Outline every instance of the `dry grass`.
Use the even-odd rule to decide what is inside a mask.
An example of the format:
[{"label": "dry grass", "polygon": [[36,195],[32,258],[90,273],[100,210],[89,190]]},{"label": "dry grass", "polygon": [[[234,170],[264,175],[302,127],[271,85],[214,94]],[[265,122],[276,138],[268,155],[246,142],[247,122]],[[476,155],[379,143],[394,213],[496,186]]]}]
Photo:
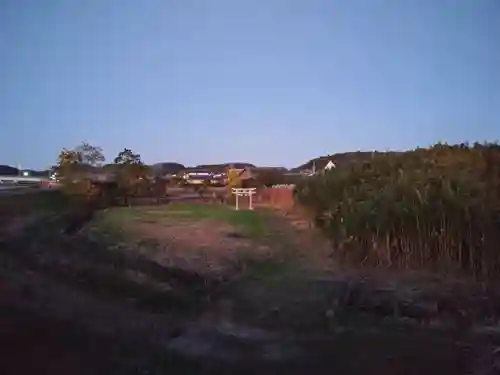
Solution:
[{"label": "dry grass", "polygon": [[0,215],[12,215],[19,216],[42,210],[47,211],[61,210],[67,205],[68,201],[66,197],[61,192],[54,190],[55,191],[39,190],[31,190],[22,193],[12,194],[4,194],[0,195]]},{"label": "dry grass", "polygon": [[403,270],[413,269],[434,270],[443,273],[458,273],[471,275],[479,280],[498,278],[500,267],[500,254],[497,249],[500,239],[500,145],[450,146],[439,144],[433,147],[400,153],[375,154],[368,163],[344,166],[304,181],[296,187],[296,198],[307,209],[317,224],[331,240],[338,259],[357,265],[361,264]]},{"label": "dry grass", "polygon": [[124,225],[147,224],[152,224],[168,226],[174,223],[189,223],[203,221],[208,221],[226,224],[241,232],[246,236],[253,237],[258,237],[266,234],[266,215],[261,212],[253,211],[236,211],[228,206],[203,204],[172,204],[167,206],[149,207],[132,207],[114,208],[106,212],[101,218],[99,225],[104,229],[112,232],[121,229]]},{"label": "dry grass", "polygon": [[267,267],[264,263],[274,263],[284,260],[285,244],[284,233],[278,233],[270,211],[236,211],[230,207],[214,205],[176,204],[165,207],[152,207],[115,208],[100,215],[91,226],[91,233],[109,242],[118,241],[136,246],[139,251],[163,265],[174,265],[181,268],[203,273],[234,274]]},{"label": "dry grass", "polygon": [[68,202],[67,198],[57,191],[51,191],[32,190],[21,193],[11,194],[4,194],[0,195],[0,240],[8,237],[14,233],[18,232],[18,230],[26,221],[34,220],[38,217],[45,215],[56,214],[60,213],[68,207]]}]

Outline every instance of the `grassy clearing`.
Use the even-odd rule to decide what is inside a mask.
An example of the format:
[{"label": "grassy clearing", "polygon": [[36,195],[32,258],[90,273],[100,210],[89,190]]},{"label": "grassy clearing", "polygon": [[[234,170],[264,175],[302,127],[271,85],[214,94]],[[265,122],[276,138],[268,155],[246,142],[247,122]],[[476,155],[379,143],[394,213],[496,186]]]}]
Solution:
[{"label": "grassy clearing", "polygon": [[[64,236],[58,228],[59,220],[53,223],[45,222],[37,224],[37,228],[21,240],[15,253],[15,259],[28,269],[35,270],[53,279],[93,293],[97,296],[110,300],[132,300],[137,308],[158,312],[195,310],[212,283],[204,276],[193,276],[193,280],[185,280],[193,270],[192,262],[227,262],[234,262],[238,271],[250,280],[265,280],[294,272],[288,260],[269,246],[259,254],[258,249],[264,242],[269,241],[269,229],[266,212],[236,211],[229,207],[187,204],[175,204],[170,206],[148,207],[120,207],[112,208],[98,214],[88,231],[75,236]],[[170,245],[169,235],[176,236],[187,236],[191,241]],[[143,238],[134,229],[139,223],[155,230],[151,233],[146,232]],[[231,228],[243,237],[230,238]],[[219,233],[218,222],[230,226]],[[191,229],[200,226],[202,231],[192,234]],[[183,258],[179,263],[169,261],[179,256]],[[246,249],[237,248],[238,244],[248,245]],[[199,226],[199,221],[208,225]],[[48,205],[52,201],[42,201]]]},{"label": "grassy clearing", "polygon": [[290,233],[282,230],[283,223],[274,220],[271,212],[258,210],[254,211],[237,211],[230,207],[219,205],[173,204],[168,206],[154,207],[123,207],[110,209],[98,216],[91,227],[99,241],[106,241],[111,244],[118,242],[133,248],[138,252],[161,262],[172,258],[175,265],[179,258],[193,268],[193,262],[199,265],[201,270],[219,270],[223,273],[227,272],[245,284],[247,280],[258,281],[266,284],[277,278],[293,279],[300,275],[304,261],[289,237]]},{"label": "grassy clearing", "polygon": [[85,234],[74,236],[64,236],[56,223],[41,223],[27,234],[0,249],[0,261],[4,268],[34,272],[64,285],[88,292],[97,297],[108,301],[125,302],[142,311],[185,314],[196,309],[213,287],[213,282],[205,277],[175,268],[162,265],[142,254],[134,247],[125,247],[118,244],[108,244],[88,238]]},{"label": "grassy clearing", "polygon": [[266,234],[267,228],[266,217],[265,213],[258,211],[237,211],[226,206],[218,205],[172,204],[167,206],[149,207],[121,207],[110,209],[99,217],[98,226],[102,230],[124,235],[123,228],[134,223],[157,224],[167,226],[204,220],[226,223],[232,226],[246,236],[253,238],[257,238]]}]

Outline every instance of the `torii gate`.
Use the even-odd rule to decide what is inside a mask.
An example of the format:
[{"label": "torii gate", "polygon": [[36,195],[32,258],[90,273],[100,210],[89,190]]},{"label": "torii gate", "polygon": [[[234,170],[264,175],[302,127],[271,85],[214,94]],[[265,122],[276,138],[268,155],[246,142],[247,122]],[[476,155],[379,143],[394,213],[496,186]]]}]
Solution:
[{"label": "torii gate", "polygon": [[256,188],[232,188],[232,192],[236,197],[236,202],[235,209],[239,211],[239,202],[238,198],[241,196],[248,196],[249,198],[249,210],[253,210],[252,201],[252,197],[256,192]]}]

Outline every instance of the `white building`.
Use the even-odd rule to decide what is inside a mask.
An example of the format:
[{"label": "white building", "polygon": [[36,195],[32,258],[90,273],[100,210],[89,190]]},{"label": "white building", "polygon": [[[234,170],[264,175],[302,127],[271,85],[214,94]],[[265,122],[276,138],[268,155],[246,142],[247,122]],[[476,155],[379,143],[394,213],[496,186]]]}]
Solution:
[{"label": "white building", "polygon": [[330,159],[324,168],[324,170],[327,170],[328,171],[332,169],[332,168],[336,168],[335,162],[334,164]]}]

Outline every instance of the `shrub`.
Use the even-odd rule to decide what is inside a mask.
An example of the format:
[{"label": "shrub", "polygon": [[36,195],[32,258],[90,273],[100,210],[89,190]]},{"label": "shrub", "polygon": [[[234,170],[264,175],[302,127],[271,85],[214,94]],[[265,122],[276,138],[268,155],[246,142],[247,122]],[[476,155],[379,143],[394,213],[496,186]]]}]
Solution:
[{"label": "shrub", "polygon": [[295,202],[293,198],[293,190],[286,187],[272,187],[270,188],[263,188],[259,193],[259,197],[260,201],[272,207],[282,209],[288,210],[293,208]]},{"label": "shrub", "polygon": [[500,213],[500,146],[495,144],[450,146],[439,144],[427,149],[422,149],[401,153],[376,153],[369,162],[348,165],[300,182],[295,189],[295,198],[312,215],[317,226],[327,234],[333,243],[335,253],[340,260],[402,268],[428,268],[451,271],[464,271],[476,276],[487,277],[499,274],[500,268]]},{"label": "shrub", "polygon": [[266,169],[268,170],[259,171],[255,179],[254,184],[257,187],[266,186],[264,187],[269,187],[273,185],[280,184],[284,184],[286,180],[284,173],[280,170],[272,169]]}]

